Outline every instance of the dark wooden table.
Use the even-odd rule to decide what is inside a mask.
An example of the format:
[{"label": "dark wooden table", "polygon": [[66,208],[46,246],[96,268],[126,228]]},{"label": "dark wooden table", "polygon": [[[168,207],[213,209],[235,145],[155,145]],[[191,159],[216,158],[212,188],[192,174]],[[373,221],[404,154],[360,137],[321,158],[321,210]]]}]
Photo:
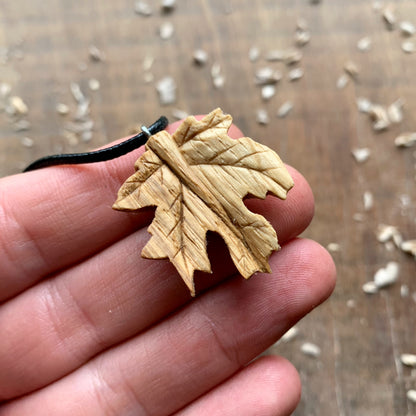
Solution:
[{"label": "dark wooden table", "polygon": [[[400,362],[401,353],[416,353],[416,271],[414,258],[395,248],[390,251],[376,239],[377,226],[383,223],[397,226],[405,239],[416,239],[415,148],[399,149],[394,146],[394,138],[404,131],[416,131],[416,54],[405,54],[401,49],[403,38],[398,30],[388,31],[379,12],[373,10],[373,2],[360,0],[324,0],[315,6],[306,0],[178,0],[174,12],[160,13],[159,2],[153,1],[153,15],[145,17],[135,14],[132,0],[74,2],[61,0],[0,0],[0,82],[11,85],[11,94],[22,98],[28,107],[28,113],[19,117],[30,122],[29,130],[19,132],[7,106],[0,114],[0,176],[17,173],[33,159],[50,153],[84,151],[128,134],[131,128],[141,123],[150,123],[163,113],[173,120],[172,109],[180,109],[192,114],[205,113],[219,106],[231,114],[244,133],[276,149],[284,160],[298,168],[310,181],[316,197],[316,217],[305,235],[326,245],[337,242],[339,250],[332,253],[338,267],[338,285],[331,299],[300,323],[297,337],[270,349],[289,358],[299,369],[303,383],[303,398],[295,415],[375,415],[415,415],[416,405],[406,399],[406,390],[416,387],[416,373]],[[266,63],[264,57],[269,50],[291,48],[298,17],[305,19],[312,36],[310,43],[302,48],[304,77],[295,83],[287,80],[288,67],[281,63]],[[404,121],[376,134],[368,117],[357,110],[356,99],[361,96],[379,104],[388,105],[400,97],[405,100]],[[66,130],[77,106],[68,87],[77,82],[91,102],[92,138],[87,142]],[[395,284],[371,296],[363,292],[362,285],[391,260],[400,264],[399,279]],[[254,81],[255,70],[267,64],[285,73],[274,97],[265,103]],[[168,75],[177,83],[177,102],[161,107],[154,83]],[[413,0],[395,0],[397,19],[416,22],[416,6]],[[349,59],[361,68],[357,79],[340,90],[335,85]],[[213,88],[210,72],[213,62],[218,62],[225,77],[224,88]],[[357,164],[350,150],[367,146],[372,153],[367,163]],[[318,358],[306,357],[299,348],[307,340],[322,348]],[[192,63],[193,50],[202,47],[208,54],[208,64],[198,67]],[[175,32],[171,39],[161,40],[157,31],[163,22],[173,22]],[[285,118],[276,118],[276,110],[287,99],[294,103],[293,111]],[[256,122],[256,112],[260,107],[268,110],[271,122],[264,127]],[[365,36],[372,38],[371,50],[364,52],[357,50],[357,41]],[[366,212],[363,205],[363,193],[370,190],[374,198],[374,206]],[[143,63],[147,56],[155,59],[150,71],[155,80],[146,79]],[[248,60],[250,46],[258,46],[262,55],[256,63]],[[89,51],[92,44],[105,55],[104,60],[92,61]],[[58,102],[69,105],[69,115],[61,116],[55,109]],[[88,85],[91,79],[99,80],[100,88],[93,92]]]}]

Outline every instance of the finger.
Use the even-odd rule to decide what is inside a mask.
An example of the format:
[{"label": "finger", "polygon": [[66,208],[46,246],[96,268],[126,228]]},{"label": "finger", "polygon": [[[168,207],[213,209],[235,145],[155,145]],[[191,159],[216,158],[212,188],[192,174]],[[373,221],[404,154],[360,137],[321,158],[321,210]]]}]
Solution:
[{"label": "finger", "polygon": [[57,382],[11,403],[9,408],[22,415],[30,409],[34,414],[41,408],[52,414],[73,414],[78,407],[88,409],[89,414],[104,414],[111,408],[113,413],[118,414],[127,409],[133,414],[166,415],[178,410],[230,377],[273,343],[298,320],[328,297],[333,288],[335,271],[331,258],[322,247],[309,240],[293,240],[271,258],[272,276],[260,274],[247,282],[240,278],[232,279],[202,296],[166,320],[138,336],[103,353],[78,370]]},{"label": "finger", "polygon": [[[189,293],[176,271],[167,261],[144,260],[139,256],[150,235],[143,229],[124,238],[86,261],[51,279],[45,281],[6,303],[0,310],[0,325],[7,334],[0,342],[0,391],[3,398],[15,397],[41,387],[70,372],[104,349],[136,334],[153,324],[189,300]],[[313,199],[309,186],[302,176],[293,170],[296,185],[283,205],[276,197],[270,197],[256,206],[254,200],[247,202],[261,214],[265,214],[278,231],[281,245],[304,229],[313,215]],[[236,271],[222,239],[210,236],[208,245],[213,274],[196,273],[195,278],[199,290],[210,287]],[[19,360],[9,360],[10,355],[19,356]],[[43,360],[46,355],[49,359]]]},{"label": "finger", "polygon": [[2,231],[0,238],[0,262],[2,266],[0,285],[0,301],[11,297],[31,286],[43,277],[91,255],[143,225],[151,217],[144,211],[136,216],[121,215],[111,209],[118,187],[133,171],[134,159],[142,152],[139,150],[120,159],[93,165],[63,166],[47,168],[0,179],[0,223]]},{"label": "finger", "polygon": [[[0,284],[0,302],[14,296],[35,283],[45,276],[90,256],[150,221],[151,215],[148,210],[143,210],[135,215],[127,215],[111,209],[120,185],[134,172],[133,163],[143,151],[143,148],[115,160],[96,164],[52,167],[0,179],[0,262],[2,266]],[[234,127],[229,132],[233,135],[242,135],[238,128]],[[172,134],[176,128],[176,124],[166,129]]]},{"label": "finger", "polygon": [[278,415],[282,416],[291,414],[299,401],[301,388],[298,373],[290,363],[281,357],[268,356],[258,359],[228,380],[203,396],[179,412],[174,416],[195,416],[199,415],[222,416],[274,416]]}]

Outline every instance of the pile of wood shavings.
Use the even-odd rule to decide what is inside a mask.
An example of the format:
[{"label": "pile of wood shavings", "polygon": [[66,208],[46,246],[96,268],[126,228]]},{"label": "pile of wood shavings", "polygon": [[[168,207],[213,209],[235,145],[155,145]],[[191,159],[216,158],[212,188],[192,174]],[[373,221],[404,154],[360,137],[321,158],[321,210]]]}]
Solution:
[{"label": "pile of wood shavings", "polygon": [[[374,132],[380,134],[388,132],[394,126],[401,126],[405,117],[405,99],[399,98],[391,104],[374,103],[370,98],[358,97],[356,101],[358,112],[366,115],[371,123]],[[385,6],[377,2],[375,10],[380,13],[386,29],[394,34],[398,29],[400,36],[406,38],[402,43],[402,49],[407,53],[412,53],[414,48],[413,37],[416,31],[413,23],[406,21],[399,22],[396,13],[396,9],[390,4]],[[384,245],[388,253],[398,250],[416,259],[416,239],[404,240],[397,227],[380,224],[376,236],[378,241]],[[386,266],[381,268],[376,271],[372,280],[364,284],[362,288],[365,293],[370,294],[378,293],[380,289],[389,287],[399,280],[400,268],[399,263],[395,261],[389,261]],[[359,63],[350,60],[345,63],[343,70],[336,83],[336,87],[341,90],[347,87],[350,82],[358,83],[361,71]],[[370,190],[366,190],[363,195],[363,213],[356,213],[354,219],[361,222],[365,220],[365,213],[369,212],[378,201]],[[396,147],[409,148],[416,144],[416,132],[403,132],[392,141]],[[372,151],[369,147],[355,147],[351,152],[356,162],[361,165],[369,159]],[[370,36],[366,35],[359,39],[357,43],[357,49],[363,53],[371,53],[374,41]],[[404,289],[400,293],[407,293]]]},{"label": "pile of wood shavings", "polygon": [[[256,68],[254,74],[254,83],[260,87],[260,92],[262,100],[266,102],[270,101],[275,96],[278,89],[278,85],[282,80],[286,79],[290,82],[294,82],[299,80],[304,77],[305,72],[301,64],[303,58],[303,54],[301,48],[305,47],[311,40],[311,33],[305,19],[299,18],[296,24],[293,40],[294,46],[291,46],[286,49],[275,49],[267,51],[264,55],[264,60],[269,64]],[[291,113],[294,107],[294,103],[290,100],[286,100],[277,108],[276,113],[277,118],[285,118]],[[261,108],[256,110],[256,119],[259,124],[266,125],[271,121],[266,108]],[[248,57],[251,63],[257,63],[261,58],[262,54],[259,46],[252,46],[248,52]],[[278,68],[271,66],[275,63],[282,65]]]},{"label": "pile of wood shavings", "polygon": [[[304,75],[304,69],[300,66],[303,56],[301,49],[311,41],[311,33],[305,19],[298,19],[293,36],[293,45],[283,50],[271,50],[264,54],[264,59],[270,65],[261,67],[255,70],[254,83],[259,86],[261,99],[265,102],[272,102],[277,90],[277,84],[284,78],[291,82],[299,81]],[[177,101],[177,87],[174,77],[168,74],[156,82],[155,87],[159,97],[160,106],[174,105]],[[221,64],[215,60],[210,67],[211,86],[215,89],[224,89],[226,80]],[[201,46],[193,51],[190,60],[196,67],[205,67],[212,58]],[[155,58],[148,55],[143,62],[143,78],[146,83],[154,83],[154,76],[151,70]],[[140,0],[135,3],[135,12],[144,17],[152,16],[154,9],[150,2]],[[278,106],[275,113],[277,118],[285,118],[292,112],[294,105],[293,101],[285,100]],[[258,108],[256,112],[257,123],[265,125],[271,122],[267,108]],[[254,63],[258,62],[261,58],[261,50],[256,46],[252,46],[249,51],[249,60]],[[168,40],[173,36],[174,28],[170,21],[163,24],[170,29],[160,33],[162,40]],[[281,70],[270,66],[280,62],[288,69],[285,75]],[[171,12],[174,8],[176,2],[170,1],[169,5],[163,1],[161,5],[162,9],[168,7]],[[188,114],[187,111],[175,109],[174,116]],[[201,74],[206,75],[201,69]]]},{"label": "pile of wood shavings", "polygon": [[[0,82],[0,111],[3,111],[6,115],[8,123],[16,133],[26,132],[31,129],[31,124],[28,118],[29,106],[20,96],[13,94],[11,85],[5,82]],[[22,137],[21,142],[22,146],[31,148],[34,144],[34,141],[27,137]]]},{"label": "pile of wood shavings", "polygon": [[[37,143],[32,138],[27,136],[32,127],[29,117],[30,109],[28,104],[25,99],[14,93],[12,85],[6,82],[0,82],[0,111],[5,113],[12,128],[19,135],[18,138],[22,147],[31,148]],[[80,141],[88,142],[92,139],[94,123],[90,116],[90,101],[81,91],[79,84],[73,82],[69,88],[76,102],[72,122],[64,121],[61,130],[61,135],[69,146],[76,147]],[[93,63],[97,63],[105,61],[105,55],[96,45],[90,45],[87,52],[89,60]],[[61,123],[60,117],[65,117],[71,113],[69,106],[59,101],[55,106],[59,123]],[[23,59],[24,55],[21,48],[18,53],[13,47],[5,57],[3,65],[8,64],[11,58]],[[96,78],[91,78],[88,83],[90,91],[97,91],[100,87],[100,83]],[[78,69],[83,73],[89,68],[85,62],[78,63]],[[59,152],[64,150],[64,145],[57,145],[54,150]],[[18,165],[19,170],[24,168],[28,162],[23,162]],[[22,38],[18,43],[22,47],[24,41]]]}]

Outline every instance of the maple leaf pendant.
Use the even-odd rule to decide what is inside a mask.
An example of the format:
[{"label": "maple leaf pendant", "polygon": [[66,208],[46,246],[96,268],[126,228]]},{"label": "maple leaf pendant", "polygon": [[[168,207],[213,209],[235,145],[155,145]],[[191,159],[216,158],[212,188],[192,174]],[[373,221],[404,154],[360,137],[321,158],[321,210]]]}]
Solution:
[{"label": "maple leaf pendant", "polygon": [[271,149],[247,137],[233,140],[227,134],[232,122],[232,117],[225,114],[218,108],[199,121],[190,115],[180,126],[173,135],[162,131],[150,137],[146,144],[146,151],[135,163],[135,172],[120,188],[117,199],[113,206],[115,210],[132,211],[149,206],[157,206],[155,217],[148,230],[152,236],[140,254],[145,258],[156,259],[169,258],[194,296],[195,290],[193,275],[195,270],[212,272],[206,249],[206,234],[209,229],[221,235],[228,247],[232,259],[240,274],[247,279],[256,272],[270,272],[268,259],[272,251],[279,249],[277,236],[271,224],[263,217],[248,210],[242,200],[248,194],[264,200],[268,192],[282,199],[286,198],[287,193],[294,184],[290,175],[278,155]]}]

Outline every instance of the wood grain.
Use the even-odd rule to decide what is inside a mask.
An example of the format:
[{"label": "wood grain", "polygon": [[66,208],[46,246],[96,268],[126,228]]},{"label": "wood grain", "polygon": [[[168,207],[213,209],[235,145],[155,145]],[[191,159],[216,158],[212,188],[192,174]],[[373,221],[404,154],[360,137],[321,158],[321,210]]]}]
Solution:
[{"label": "wood grain", "polygon": [[[125,134],[131,125],[153,122],[162,112],[169,116],[173,106],[161,107],[153,83],[145,83],[142,63],[147,54],[156,58],[151,71],[156,81],[169,74],[178,84],[176,107],[194,114],[203,114],[219,106],[232,115],[246,136],[254,137],[278,152],[283,159],[299,169],[311,183],[316,199],[316,217],[305,235],[325,244],[337,242],[341,249],[333,254],[338,270],[338,285],[332,298],[299,324],[300,333],[293,341],[275,346],[270,351],[283,354],[295,363],[302,375],[303,399],[295,415],[369,415],[415,415],[416,409],[406,398],[406,390],[416,387],[416,374],[400,363],[400,353],[416,353],[415,259],[396,249],[389,251],[376,240],[376,230],[379,223],[396,225],[407,240],[416,237],[415,148],[396,149],[393,139],[404,131],[416,131],[416,88],[414,80],[416,54],[404,54],[400,47],[403,39],[397,30],[387,31],[380,15],[372,9],[372,2],[359,0],[333,0],[314,5],[305,0],[229,0],[182,0],[172,14],[161,14],[157,9],[149,19],[135,15],[131,1],[91,2],[0,0],[0,47],[8,47],[10,57],[0,68],[0,79],[11,84],[15,95],[20,95],[29,107],[28,119],[32,125],[30,131],[17,133],[6,114],[0,113],[0,175],[15,173],[35,158],[59,151],[78,151],[104,144]],[[270,50],[293,46],[296,21],[300,16],[307,21],[312,39],[302,50],[305,76],[295,83],[286,82],[287,67],[283,63],[248,62],[248,49],[257,44],[263,55]],[[70,82],[78,82],[91,100],[91,117],[95,122],[93,139],[87,143],[73,143],[62,137],[62,129],[76,107],[68,89]],[[379,134],[374,134],[368,117],[358,112],[355,101],[361,95],[377,104],[388,105],[400,97],[405,98],[404,121]],[[398,283],[371,296],[362,293],[361,286],[372,278],[376,270],[392,260],[399,262],[401,269]],[[259,88],[254,85],[254,70],[269,64],[284,73],[274,97],[267,102],[262,101]],[[338,91],[336,82],[348,60],[356,62],[360,69],[357,80]],[[416,11],[413,0],[398,0],[394,2],[398,18],[416,22]],[[210,65],[219,62],[226,81],[223,89],[212,88]],[[311,341],[320,346],[322,353],[318,359],[307,358],[299,351],[303,341]],[[158,28],[163,21],[172,21],[176,30],[173,38],[162,42],[157,35]],[[371,157],[363,164],[356,164],[350,152],[356,147],[370,147]],[[209,57],[207,65],[195,67],[191,59],[196,48],[206,49]],[[89,61],[88,48],[93,43],[107,56],[104,62]],[[275,114],[280,105],[289,99],[295,106],[286,118],[278,119]],[[257,125],[256,108],[267,108],[271,120],[268,126]],[[364,53],[357,50],[356,43],[365,35],[373,39],[372,49]],[[374,194],[374,208],[364,212],[362,196],[366,190]],[[55,112],[57,102],[68,103],[71,113],[64,119]],[[99,91],[88,91],[89,78],[97,78],[102,85]],[[33,148],[22,147],[20,141],[26,135],[35,141]],[[409,288],[409,296],[401,296],[401,284]],[[362,222],[353,219],[355,213],[363,214]],[[79,63],[86,63],[87,69],[80,72]]]},{"label": "wood grain", "polygon": [[156,259],[169,258],[195,297],[194,270],[212,273],[207,253],[206,235],[208,231],[216,232],[223,238],[229,249],[230,255],[239,273],[247,279],[257,272],[272,272],[267,260],[272,252],[279,249],[276,232],[264,217],[249,211],[242,200],[248,195],[264,199],[268,192],[282,199],[286,199],[287,193],[295,184],[282,161],[275,152],[247,137],[233,140],[227,134],[232,122],[232,116],[224,114],[218,107],[198,122],[193,116],[187,117],[172,136],[164,130],[149,138],[145,146],[146,151],[135,163],[136,172],[127,179],[120,189],[113,208],[118,210],[135,211],[148,206],[156,206],[155,218],[147,230],[153,235],[142,251],[142,257]]}]

